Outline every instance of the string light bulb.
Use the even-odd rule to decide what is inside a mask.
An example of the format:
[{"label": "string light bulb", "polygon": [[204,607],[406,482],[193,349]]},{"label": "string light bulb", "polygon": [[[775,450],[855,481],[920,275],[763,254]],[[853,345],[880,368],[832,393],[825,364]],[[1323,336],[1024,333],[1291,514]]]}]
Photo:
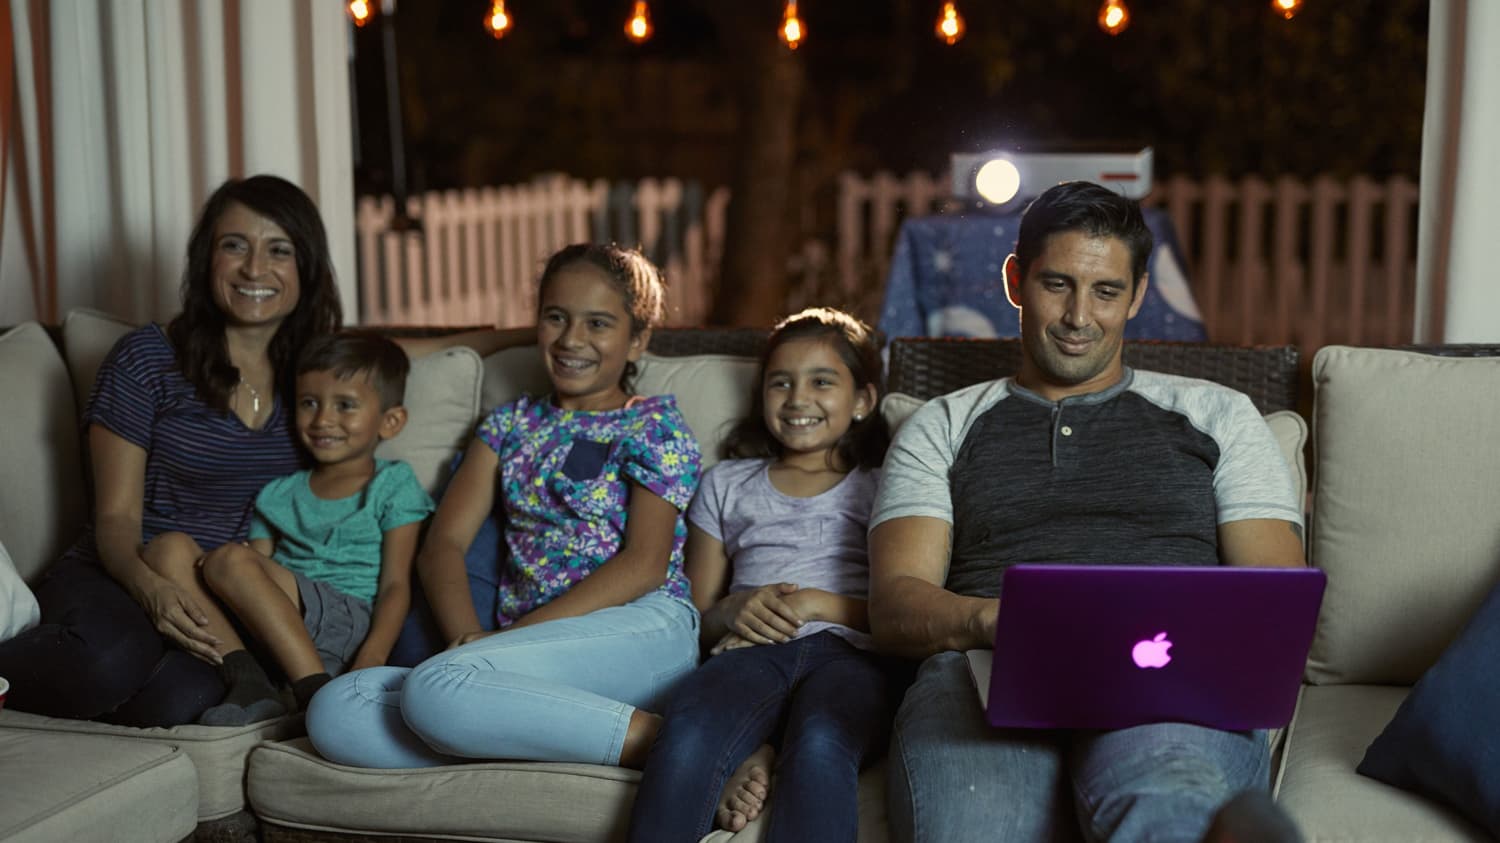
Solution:
[{"label": "string light bulb", "polygon": [[363,27],[371,21],[375,11],[369,0],[350,0],[346,6],[346,10],[356,27]]},{"label": "string light bulb", "polygon": [[1304,0],[1271,0],[1270,4],[1273,11],[1285,19],[1289,20],[1296,16],[1301,10]]},{"label": "string light bulb", "polygon": [[485,26],[497,40],[508,34],[513,25],[513,21],[506,10],[504,0],[493,0],[490,12],[485,19]]},{"label": "string light bulb", "polygon": [[651,21],[646,0],[635,0],[632,14],[625,24],[625,33],[630,40],[638,44],[644,42],[650,38],[655,30]]},{"label": "string light bulb", "polygon": [[943,4],[942,10],[935,27],[936,35],[948,45],[953,45],[964,36],[966,29],[964,18],[957,11],[955,2],[950,1]]},{"label": "string light bulb", "polygon": [[786,0],[779,36],[789,49],[796,51],[805,37],[805,27],[797,12],[797,0]]},{"label": "string light bulb", "polygon": [[1098,14],[1098,22],[1101,29],[1106,33],[1112,36],[1116,36],[1123,32],[1130,24],[1130,14],[1123,0],[1104,0]]}]

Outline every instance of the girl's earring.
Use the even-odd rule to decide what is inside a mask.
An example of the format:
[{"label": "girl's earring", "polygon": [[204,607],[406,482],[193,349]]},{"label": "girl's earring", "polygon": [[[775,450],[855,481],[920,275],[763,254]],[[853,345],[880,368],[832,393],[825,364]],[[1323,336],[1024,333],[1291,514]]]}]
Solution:
[{"label": "girl's earring", "polygon": [[857,413],[853,415],[853,421],[857,423],[864,421],[864,415]]}]

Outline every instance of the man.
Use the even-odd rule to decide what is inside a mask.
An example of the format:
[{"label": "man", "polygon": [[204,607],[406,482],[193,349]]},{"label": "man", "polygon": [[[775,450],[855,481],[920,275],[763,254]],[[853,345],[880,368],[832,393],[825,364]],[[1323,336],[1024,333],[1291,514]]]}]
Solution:
[{"label": "man", "polygon": [[1095,184],[1074,181],[1047,190],[1028,207],[1004,272],[1007,297],[1020,312],[1023,363],[1016,377],[980,384],[930,401],[905,424],[888,454],[870,532],[871,575],[870,622],[878,644],[888,652],[925,660],[897,715],[891,753],[890,817],[894,840],[1046,840],[1076,836],[1080,823],[1087,839],[1197,841],[1223,803],[1240,791],[1268,786],[1267,736],[1170,723],[1104,732],[993,729],[983,718],[962,651],[992,646],[1003,570],[1016,563],[1302,566],[1301,515],[1288,471],[1268,429],[1246,395],[1203,381],[1130,370],[1122,361],[1123,330],[1144,300],[1152,239],[1137,204]]}]

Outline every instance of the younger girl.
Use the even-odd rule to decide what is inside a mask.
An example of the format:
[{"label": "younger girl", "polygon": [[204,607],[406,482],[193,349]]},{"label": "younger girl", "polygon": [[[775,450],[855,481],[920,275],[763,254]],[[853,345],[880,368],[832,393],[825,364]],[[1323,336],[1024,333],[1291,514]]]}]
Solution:
[{"label": "younger girl", "polygon": [[[656,269],[639,253],[612,246],[574,245],[551,257],[542,274],[539,293],[539,347],[554,393],[542,399],[522,398],[494,409],[481,424],[433,519],[416,565],[449,649],[412,668],[379,667],[343,675],[316,694],[306,716],[309,735],[320,754],[342,764],[385,768],[431,766],[467,759],[519,759],[640,766],[660,724],[658,701],[696,664],[698,619],[682,569],[685,510],[699,481],[698,444],[670,396],[639,399],[628,394],[629,379],[662,312],[663,288]],[[463,557],[498,495],[502,498],[506,559],[501,565],[497,632],[484,632],[471,600]]]},{"label": "younger girl", "polygon": [[765,743],[781,728],[776,807],[769,820],[767,840],[855,841],[857,820],[856,783],[861,765],[883,748],[891,711],[883,662],[870,651],[865,599],[868,580],[866,528],[875,493],[875,469],[882,461],[889,436],[876,410],[881,360],[869,327],[843,312],[815,307],[788,318],[775,328],[769,340],[753,409],[726,442],[726,460],[709,471],[690,511],[687,563],[695,603],[703,610],[703,641],[713,656],[677,690],[665,714],[665,724],[649,757],[632,814],[631,839],[635,841],[698,841],[717,822],[733,832],[758,815],[768,789],[772,751]]}]

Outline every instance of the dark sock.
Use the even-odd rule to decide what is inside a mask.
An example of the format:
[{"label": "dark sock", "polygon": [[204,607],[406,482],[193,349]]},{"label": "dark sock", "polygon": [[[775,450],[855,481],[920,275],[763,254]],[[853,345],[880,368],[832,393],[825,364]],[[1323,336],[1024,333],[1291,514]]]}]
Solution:
[{"label": "dark sock", "polygon": [[281,702],[279,693],[261,666],[247,650],[238,650],[225,655],[219,671],[229,691],[220,703],[204,712],[199,719],[199,724],[221,726],[238,726],[272,718],[285,713],[285,707]]},{"label": "dark sock", "polygon": [[326,672],[314,673],[293,682],[292,689],[298,708],[305,710],[314,694],[332,679],[330,674]]}]

